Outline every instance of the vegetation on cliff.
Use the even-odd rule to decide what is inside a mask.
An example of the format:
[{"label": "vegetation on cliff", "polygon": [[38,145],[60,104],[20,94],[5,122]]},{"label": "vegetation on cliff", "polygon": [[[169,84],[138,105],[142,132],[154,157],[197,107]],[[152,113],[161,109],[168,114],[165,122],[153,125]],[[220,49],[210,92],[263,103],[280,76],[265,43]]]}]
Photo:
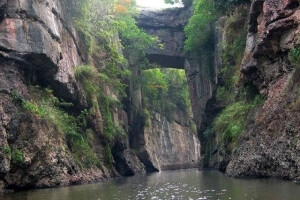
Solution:
[{"label": "vegetation on cliff", "polygon": [[144,104],[147,109],[154,110],[163,114],[170,120],[172,120],[174,112],[179,110],[185,113],[189,116],[191,116],[191,106],[186,78],[185,71],[176,69],[161,69],[157,68],[153,69],[144,70],[142,75],[142,91]]},{"label": "vegetation on cliff", "polygon": [[[65,111],[75,106],[71,103],[67,103],[61,100],[54,96],[51,89],[43,89],[38,86],[30,86],[30,93],[32,98],[31,101],[22,98],[21,99],[16,91],[14,94],[14,100],[16,103],[20,103],[25,111],[30,112],[46,120],[55,126],[57,130],[58,134],[62,134],[67,138],[69,142],[68,144],[70,149],[74,156],[76,162],[82,167],[91,167],[96,165],[100,167],[100,162],[96,155],[93,151],[91,145],[92,141],[90,136],[93,135],[92,130],[88,128],[86,123],[88,112],[84,110],[76,117]],[[16,158],[20,163],[20,153],[13,153],[11,158]]]},{"label": "vegetation on cliff", "polygon": [[261,105],[264,100],[258,93],[254,86],[245,84],[240,80],[240,67],[244,54],[244,50],[246,45],[248,12],[249,8],[248,1],[241,0],[237,1],[197,0],[193,2],[194,13],[190,19],[188,24],[185,28],[185,32],[187,36],[185,44],[185,50],[190,52],[193,55],[199,56],[204,49],[212,48],[212,43],[214,35],[213,25],[220,16],[225,15],[224,33],[225,40],[222,45],[222,65],[219,71],[219,81],[216,93],[216,100],[219,106],[223,107],[222,111],[217,115],[210,126],[202,133],[207,141],[205,163],[208,164],[210,158],[211,152],[210,153],[213,138],[217,138],[217,144],[220,151],[224,151],[224,156],[228,156],[235,150],[237,143],[239,137],[243,131],[249,115],[254,108]]},{"label": "vegetation on cliff", "polygon": [[187,38],[185,42],[185,51],[195,51],[210,42],[213,36],[213,29],[212,24],[223,14],[232,11],[234,7],[240,4],[247,3],[251,2],[248,0],[193,0],[193,13],[186,27],[185,26],[185,31]]},{"label": "vegetation on cliff", "polygon": [[[83,58],[85,58],[83,65],[75,66],[75,77],[81,93],[85,98],[87,106],[84,110],[66,102],[62,102],[53,96],[51,91],[36,88],[33,92],[37,94],[34,101],[21,100],[24,109],[48,120],[54,118],[53,122],[66,137],[70,149],[79,165],[83,167],[91,167],[96,166],[100,167],[100,162],[112,170],[113,160],[111,149],[117,139],[126,136],[127,131],[123,122],[115,117],[123,110],[123,103],[128,97],[128,84],[131,83],[135,87],[141,86],[144,107],[139,111],[149,119],[151,114],[148,110],[153,110],[161,112],[171,120],[174,112],[177,108],[191,116],[190,103],[185,74],[183,70],[168,69],[164,70],[156,69],[150,69],[145,52],[152,45],[159,42],[157,38],[150,36],[138,27],[134,18],[137,13],[135,1],[127,0],[82,0],[63,1],[64,8],[68,10],[70,23],[74,25],[83,43]],[[103,158],[99,159],[95,152],[96,148],[93,142],[95,136],[100,137],[104,147],[103,152]]]}]

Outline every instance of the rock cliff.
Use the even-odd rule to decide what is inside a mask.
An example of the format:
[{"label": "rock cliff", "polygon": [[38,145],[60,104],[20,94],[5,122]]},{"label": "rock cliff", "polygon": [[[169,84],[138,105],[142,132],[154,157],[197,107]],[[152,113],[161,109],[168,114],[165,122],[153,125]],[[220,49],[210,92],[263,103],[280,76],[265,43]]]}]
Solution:
[{"label": "rock cliff", "polygon": [[192,168],[196,168],[201,166],[200,147],[200,143],[195,132],[189,128],[189,124],[185,115],[177,115],[176,119],[172,121],[169,120],[163,115],[154,111],[150,116],[149,124],[144,126],[142,131],[134,132],[136,134],[132,140],[131,148],[136,152],[148,171],[177,169]]},{"label": "rock cliff", "polygon": [[[241,65],[238,66],[241,73],[239,82],[240,86],[249,86],[255,88],[261,96],[265,98],[263,105],[246,114],[245,119],[245,126],[239,138],[235,148],[229,153],[223,148],[231,148],[231,146],[222,146],[215,135],[212,139],[210,149],[204,152],[211,155],[210,159],[209,166],[217,168],[231,176],[238,177],[274,177],[298,181],[300,173],[299,168],[299,104],[299,72],[298,63],[292,63],[291,58],[291,52],[295,51],[299,43],[299,1],[286,0],[282,1],[272,0],[255,0],[251,2],[250,13],[248,17],[246,46]],[[208,104],[204,105],[204,117],[209,118],[214,112],[218,113],[222,107],[221,102],[214,102],[214,95],[208,95]],[[221,43],[231,39],[225,37],[228,33],[228,29],[221,18],[216,25],[222,33],[219,37]],[[222,48],[215,48],[215,58],[216,60],[215,69],[222,69],[225,67],[222,63],[224,56],[222,58]],[[237,88],[235,94],[235,98],[238,98],[239,92]],[[216,75],[221,79],[222,73]],[[242,12],[242,6],[238,12]],[[215,41],[215,46],[219,43]]]},{"label": "rock cliff", "polygon": [[190,168],[194,167],[195,168],[199,167],[201,163],[200,150],[200,145],[199,141],[195,132],[188,128],[188,124],[180,124],[180,121],[174,121],[170,122],[164,117],[157,112],[153,117],[149,126],[145,130],[145,148],[148,153],[151,161],[156,169],[164,170]]},{"label": "rock cliff", "polygon": [[[221,49],[223,30],[222,20],[214,26],[209,27],[214,30],[213,32],[213,42],[209,43],[208,47],[196,55],[192,52],[187,54],[184,50],[184,43],[185,39],[184,28],[187,23],[192,11],[191,8],[179,8],[161,11],[142,11],[138,18],[138,25],[149,34],[157,37],[162,45],[162,47],[157,46],[148,50],[147,55],[150,62],[158,65],[163,68],[175,68],[184,69],[186,73],[189,88],[189,92],[192,106],[193,118],[199,132],[201,133],[207,125],[209,118],[209,112],[204,111],[208,108],[207,104],[210,104],[213,100],[217,82],[218,82],[218,70],[221,65]],[[205,140],[202,134],[199,134],[201,145],[202,148],[205,148]],[[211,110],[210,113],[216,111]],[[202,154],[205,151],[202,149]]]},{"label": "rock cliff", "polygon": [[293,68],[288,56],[292,49],[298,44],[300,27],[299,26],[300,18],[299,1],[292,1],[288,0],[278,1],[274,0],[258,1],[257,0],[252,2],[250,14],[249,27],[246,50],[241,69],[245,82],[255,85],[267,98],[261,110],[256,113],[239,142],[238,148],[227,168],[226,173],[233,176],[271,177],[276,177],[300,181],[299,142],[300,133],[299,108],[299,68]]},{"label": "rock cliff", "polygon": [[[200,162],[199,149],[200,145],[198,139],[185,123],[173,121],[168,121],[161,115],[157,113],[150,123],[149,127],[143,126],[142,121],[134,120],[140,117],[125,106],[124,110],[118,107],[111,109],[112,117],[115,124],[126,132],[123,137],[117,138],[108,145],[103,132],[105,126],[103,122],[104,114],[101,109],[101,104],[90,108],[87,95],[82,91],[83,84],[75,79],[75,69],[86,62],[88,58],[85,45],[70,20],[69,5],[66,1],[51,0],[47,1],[37,1],[33,0],[23,1],[16,0],[8,1],[0,1],[0,148],[0,189],[16,189],[53,187],[98,181],[120,175],[132,175],[149,171],[193,167],[197,167]],[[62,107],[63,112],[76,116],[88,109],[91,115],[86,117],[89,136],[93,139],[89,144],[99,163],[89,167],[80,165],[84,159],[80,160],[75,156],[69,139],[58,126],[54,119],[42,117],[43,113],[35,107],[35,102],[39,103],[34,93],[41,88],[51,88],[54,96],[66,105],[71,104],[75,107]],[[108,86],[104,92],[111,98],[117,98],[113,91]],[[129,95],[133,98],[129,100],[135,104],[141,101],[134,93]],[[101,63],[104,58],[100,56],[92,58],[94,63]],[[28,105],[33,112],[28,112],[24,107],[24,101]],[[129,147],[137,146],[142,149],[139,153]],[[112,159],[112,165],[105,164],[106,160]],[[140,126],[140,129],[132,129],[133,125]],[[175,155],[168,155],[171,151]]]},{"label": "rock cliff", "polygon": [[[205,150],[206,140],[203,134],[204,130],[212,124],[213,120],[222,109],[222,105],[216,101],[216,88],[221,86],[219,82],[222,78],[223,62],[224,57],[223,52],[224,44],[233,38],[227,38],[229,29],[225,23],[227,16],[220,18],[214,26],[214,40],[204,49],[199,49],[199,53],[196,57],[192,51],[189,55],[182,53],[183,43],[172,42],[180,38],[178,32],[183,32],[182,25],[186,23],[188,12],[184,9],[169,11],[167,16],[162,13],[145,13],[139,20],[139,25],[151,34],[158,36],[167,48],[162,50],[157,48],[149,51],[150,61],[158,63],[167,59],[167,54],[177,65],[163,61],[163,67],[176,67],[185,69],[189,83],[190,93],[194,117],[200,138],[202,155],[212,154],[210,166],[216,167],[232,176],[239,177],[276,177],[299,181],[299,102],[299,69],[296,64],[291,62],[291,54],[299,45],[299,0],[286,0],[282,1],[272,0],[254,0],[251,4],[247,34],[246,48],[240,68],[241,76],[238,84],[253,87],[266,99],[262,107],[257,108],[245,117],[246,125],[239,139],[236,149],[229,155],[222,151],[222,147],[218,146],[216,137],[210,141],[212,145],[210,151]],[[236,20],[242,25],[246,20],[241,18]],[[242,7],[238,12],[244,12],[247,7]],[[180,61],[176,60],[177,55],[181,57]],[[237,96],[239,92],[237,88],[235,92]],[[153,22],[151,25],[145,22]],[[175,15],[180,16],[175,19]],[[168,22],[173,20],[173,24]]]}]

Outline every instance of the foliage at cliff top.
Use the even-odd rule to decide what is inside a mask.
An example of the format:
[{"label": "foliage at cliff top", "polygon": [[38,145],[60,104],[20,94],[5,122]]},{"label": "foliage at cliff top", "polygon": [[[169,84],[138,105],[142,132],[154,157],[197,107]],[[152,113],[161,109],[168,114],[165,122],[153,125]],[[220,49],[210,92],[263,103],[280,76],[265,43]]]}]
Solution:
[{"label": "foliage at cliff top", "polygon": [[[134,17],[138,12],[136,9],[136,5],[135,0],[81,0],[73,4],[79,6],[79,11],[80,15],[73,17],[77,29],[83,33],[85,41],[87,45],[89,54],[92,55],[98,49],[109,51],[112,57],[115,55],[121,57],[120,50],[125,47],[126,51],[134,52],[138,57],[143,55],[144,50],[154,43],[157,39],[150,36],[137,27]],[[119,42],[124,46],[119,46]],[[118,36],[120,36],[120,41],[118,40]],[[116,57],[115,60],[118,60]],[[122,60],[120,57],[119,60]]]},{"label": "foliage at cliff top", "polygon": [[[78,30],[83,34],[86,45],[88,48],[90,58],[100,59],[96,56],[105,52],[104,61],[104,66],[98,66],[95,62],[87,63],[89,65],[77,66],[75,69],[76,78],[81,84],[86,94],[89,105],[100,109],[103,120],[103,129],[104,135],[107,141],[112,141],[119,135],[123,135],[125,131],[123,130],[122,125],[116,126],[113,117],[113,111],[116,107],[121,108],[120,100],[126,96],[125,90],[127,86],[123,83],[125,79],[132,78],[130,70],[129,62],[125,59],[131,57],[128,55],[134,56],[136,66],[140,69],[145,60],[145,50],[157,41],[157,39],[148,35],[137,26],[134,16],[138,13],[136,9],[136,5],[134,0],[80,0],[81,3],[75,2],[80,5],[80,15],[74,18],[74,22]],[[106,86],[119,98],[116,99],[108,95]]]},{"label": "foliage at cliff top", "polygon": [[189,21],[188,25],[185,28],[185,33],[187,37],[185,44],[185,51],[196,51],[204,45],[210,40],[209,38],[213,36],[213,34],[211,26],[213,22],[215,22],[218,17],[219,16],[233,9],[238,4],[250,2],[250,0],[193,0],[193,14]]},{"label": "foliage at cliff top", "polygon": [[223,33],[226,39],[222,44],[222,66],[219,72],[218,83],[216,95],[216,98],[218,105],[224,108],[213,120],[211,126],[207,128],[203,135],[207,141],[206,148],[205,164],[208,164],[211,154],[210,150],[212,146],[211,140],[216,136],[218,145],[220,149],[224,149],[227,155],[229,155],[234,152],[239,137],[242,133],[249,117],[255,108],[261,106],[264,100],[259,94],[256,88],[251,85],[242,85],[239,80],[240,74],[240,66],[243,57],[246,44],[248,15],[249,7],[247,6],[241,5],[234,8],[226,18],[224,18],[224,28]]}]

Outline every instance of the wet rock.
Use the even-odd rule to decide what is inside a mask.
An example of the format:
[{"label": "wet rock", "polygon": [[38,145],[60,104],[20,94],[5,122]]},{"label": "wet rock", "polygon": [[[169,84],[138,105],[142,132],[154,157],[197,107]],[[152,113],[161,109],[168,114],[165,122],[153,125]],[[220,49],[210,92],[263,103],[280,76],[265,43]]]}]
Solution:
[{"label": "wet rock", "polygon": [[130,176],[138,174],[144,174],[146,173],[146,169],[139,159],[135,154],[129,147],[128,140],[120,139],[115,143],[115,144],[112,150],[112,152],[115,162],[115,167],[119,174],[125,176]]}]

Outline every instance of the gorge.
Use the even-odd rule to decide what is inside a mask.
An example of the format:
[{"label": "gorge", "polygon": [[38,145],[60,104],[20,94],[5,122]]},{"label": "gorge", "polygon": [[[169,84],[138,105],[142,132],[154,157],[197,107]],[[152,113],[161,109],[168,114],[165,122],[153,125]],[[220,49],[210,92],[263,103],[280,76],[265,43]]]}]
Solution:
[{"label": "gorge", "polygon": [[0,0],[0,193],[26,189],[56,187],[98,182],[121,176],[129,176],[167,170],[193,168],[215,168],[233,177],[250,177],[255,178],[268,177],[285,179],[300,182],[300,132],[299,31],[300,13],[298,0],[242,0],[232,1],[184,0],[185,7],[160,10],[143,10],[137,16],[134,1],[120,0],[113,3],[109,0],[74,1],[62,0]]}]

